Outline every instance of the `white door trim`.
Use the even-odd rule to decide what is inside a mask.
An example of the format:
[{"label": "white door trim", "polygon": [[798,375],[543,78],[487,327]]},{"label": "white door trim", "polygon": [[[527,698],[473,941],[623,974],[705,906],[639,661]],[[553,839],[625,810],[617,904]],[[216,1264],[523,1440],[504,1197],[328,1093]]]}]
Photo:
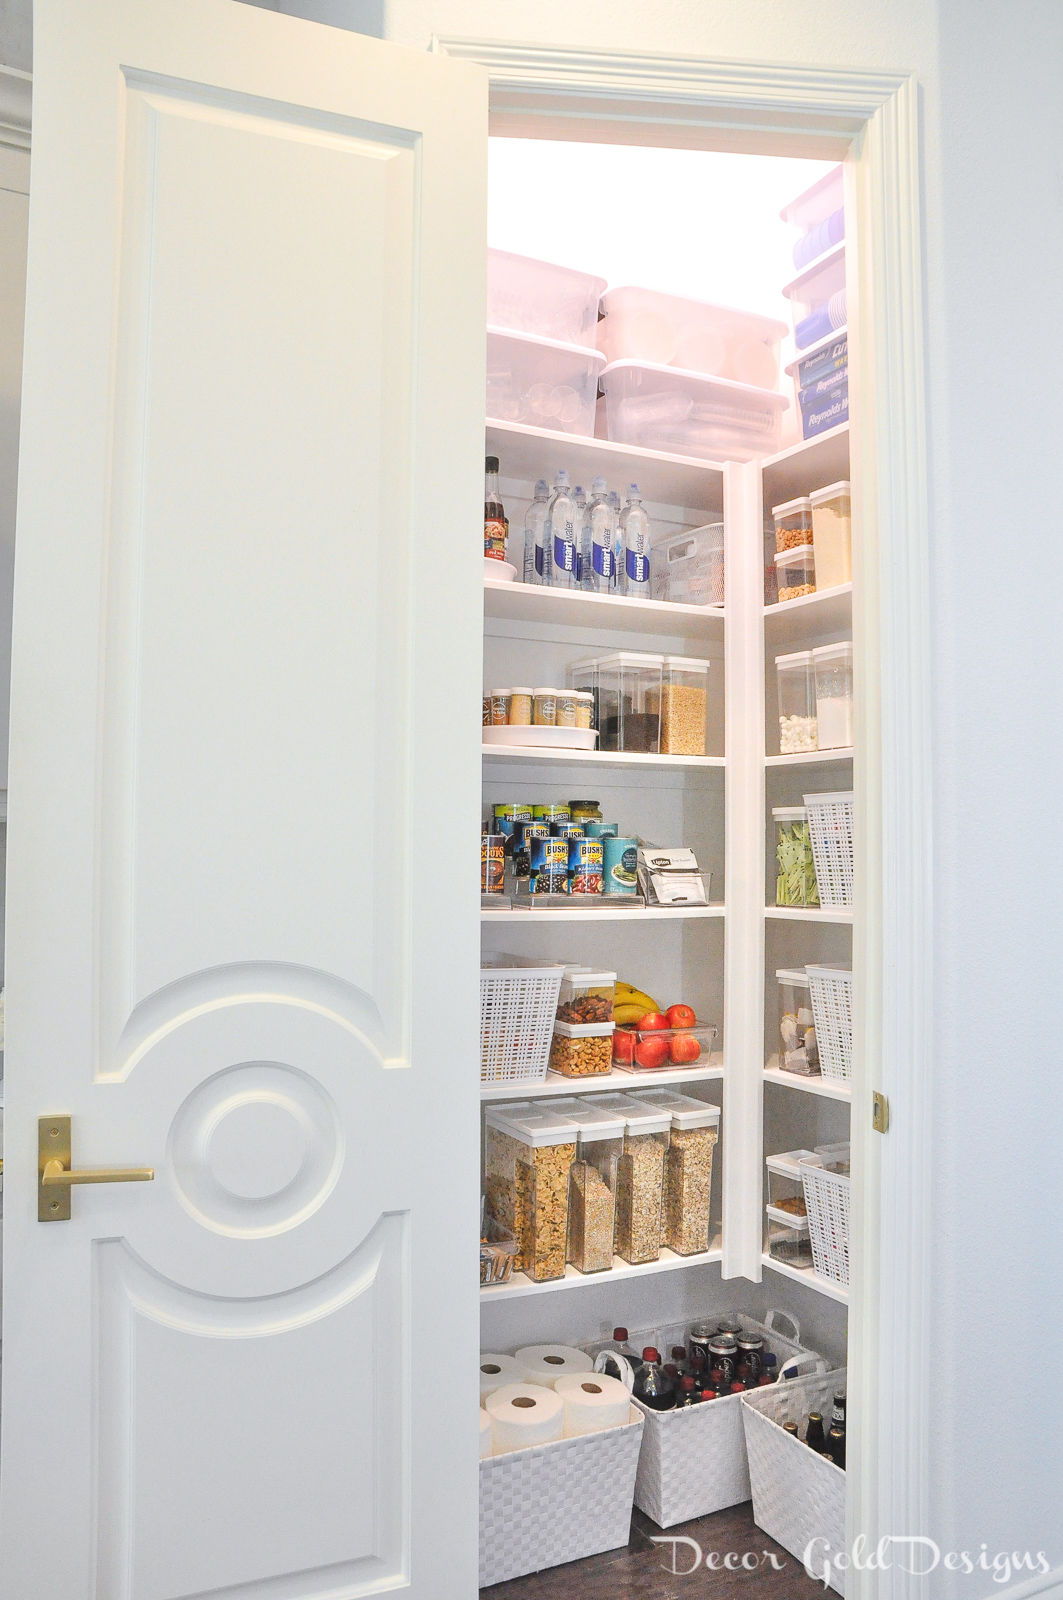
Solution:
[{"label": "white door trim", "polygon": [[[892,1360],[879,1365],[878,1352],[920,1350],[929,1314],[930,1028],[932,986],[930,713],[926,688],[929,658],[928,510],[918,83],[911,75],[556,48],[437,36],[432,49],[479,62],[489,69],[494,126],[529,137],[549,120],[553,136],[612,138],[637,123],[641,142],[848,158],[848,199],[856,219],[850,312],[860,358],[851,378],[857,399],[852,444],[863,486],[855,629],[863,659],[879,666],[862,674],[857,706],[865,752],[855,765],[860,856],[868,864],[853,937],[862,1071],[853,1099],[854,1195],[849,1404],[855,1427],[849,1458],[848,1537],[927,1533],[929,1442],[925,1362],[903,1359],[904,1385],[894,1385]],[[849,1600],[914,1600],[924,1581],[897,1572],[848,1574]],[[889,1095],[893,1125],[885,1139],[871,1134],[871,1086]]]}]

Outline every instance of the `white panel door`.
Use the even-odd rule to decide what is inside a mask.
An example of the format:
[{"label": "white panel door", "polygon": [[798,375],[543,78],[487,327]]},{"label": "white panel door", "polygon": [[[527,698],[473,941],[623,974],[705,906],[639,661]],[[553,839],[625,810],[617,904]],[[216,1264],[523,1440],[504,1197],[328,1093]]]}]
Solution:
[{"label": "white panel door", "polygon": [[[11,779],[2,1448],[2,1591],[13,1600],[331,1600],[398,1588],[423,1600],[469,1600],[476,1570],[477,891],[478,737],[486,79],[479,69],[221,0],[40,0],[36,8],[33,179],[15,614]],[[74,1168],[150,1164],[155,1181],[74,1188],[69,1221],[37,1221],[38,1115],[71,1115]]]}]

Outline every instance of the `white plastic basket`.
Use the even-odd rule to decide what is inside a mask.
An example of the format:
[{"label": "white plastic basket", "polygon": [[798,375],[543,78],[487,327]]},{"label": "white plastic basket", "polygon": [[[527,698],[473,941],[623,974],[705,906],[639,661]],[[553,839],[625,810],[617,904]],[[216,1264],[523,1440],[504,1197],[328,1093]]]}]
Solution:
[{"label": "white plastic basket", "polygon": [[854,856],[853,831],[853,795],[852,791],[804,795],[803,800],[807,809],[815,870],[821,908],[849,907],[853,902]]},{"label": "white plastic basket", "polygon": [[542,1081],[546,1076],[563,966],[521,961],[518,957],[503,956],[482,963],[480,977],[481,1044],[481,1082]]},{"label": "white plastic basket", "polygon": [[480,1549],[479,1583],[482,1588],[541,1569],[583,1558],[628,1544],[636,1469],[643,1427],[642,1412],[632,1404],[627,1425],[504,1454],[480,1461],[479,1492]]},{"label": "white plastic basket", "polygon": [[800,1170],[810,1232],[815,1274],[838,1286],[847,1286],[849,1282],[850,1174],[830,1171],[828,1166],[801,1162]]},{"label": "white plastic basket", "polygon": [[[740,1396],[755,1524],[803,1563],[808,1551],[812,1573],[821,1580],[828,1559],[845,1550],[845,1473],[825,1457],[815,1454],[802,1440],[786,1433],[782,1424],[790,1420],[802,1428],[811,1409],[828,1413],[833,1395],[845,1389],[846,1369],[781,1383]],[[831,1565],[828,1582],[844,1595],[844,1575]]]},{"label": "white plastic basket", "polygon": [[805,970],[809,983],[815,1032],[821,1070],[824,1078],[849,1081],[852,1073],[853,1020],[852,1015],[852,971],[826,966],[807,966]]}]

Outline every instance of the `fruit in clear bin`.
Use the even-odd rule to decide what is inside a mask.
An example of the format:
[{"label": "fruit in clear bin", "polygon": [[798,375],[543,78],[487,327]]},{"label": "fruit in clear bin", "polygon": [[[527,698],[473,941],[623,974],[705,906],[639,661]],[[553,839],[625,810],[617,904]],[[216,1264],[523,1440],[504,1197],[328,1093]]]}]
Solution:
[{"label": "fruit in clear bin", "polygon": [[696,1015],[692,1008],[684,1004],[676,1004],[669,1006],[665,1014],[669,1027],[680,1029],[686,1029],[693,1028],[696,1024]]},{"label": "fruit in clear bin", "polygon": [[636,1025],[646,1013],[645,1006],[641,1000],[637,1002],[626,1002],[618,999],[614,1002],[614,1024],[619,1025]]},{"label": "fruit in clear bin", "polygon": [[640,1067],[650,1070],[662,1067],[669,1058],[669,1044],[667,1039],[657,1036],[652,1032],[647,1036],[639,1035],[635,1050],[635,1060]]},{"label": "fruit in clear bin", "polygon": [[701,1044],[694,1033],[677,1033],[669,1040],[669,1053],[672,1063],[678,1065],[688,1065],[699,1060],[702,1052]]},{"label": "fruit in clear bin", "polygon": [[653,1010],[646,1013],[638,1020],[638,1028],[640,1032],[666,1029],[670,1025],[665,1015],[658,1011]]},{"label": "fruit in clear bin", "polygon": [[660,1010],[657,1001],[645,992],[623,981],[618,980],[616,985],[615,1000],[617,1004],[626,1004],[636,1005],[641,1007],[640,1015]]},{"label": "fruit in clear bin", "polygon": [[616,1027],[613,1034],[613,1058],[616,1063],[622,1065],[629,1065],[633,1062],[636,1039],[634,1032],[627,1028]]}]

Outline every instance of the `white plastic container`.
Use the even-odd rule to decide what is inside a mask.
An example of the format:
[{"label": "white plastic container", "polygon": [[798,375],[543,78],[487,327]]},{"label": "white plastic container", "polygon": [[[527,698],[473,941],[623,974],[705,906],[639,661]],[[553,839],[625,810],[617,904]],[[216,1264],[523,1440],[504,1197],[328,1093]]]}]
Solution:
[{"label": "white plastic container", "polygon": [[850,641],[816,648],[811,652],[814,675],[818,748],[823,749],[850,749],[854,741],[853,714],[853,645]]},{"label": "white plastic container", "polygon": [[575,345],[594,347],[600,300],[606,280],[591,274],[501,250],[488,249],[487,324],[498,328]]},{"label": "white plastic container", "polygon": [[848,1286],[850,1275],[849,1249],[851,1176],[848,1154],[833,1157],[819,1154],[814,1160],[801,1162],[801,1172],[809,1224],[815,1273],[827,1281],[843,1287]]},{"label": "white plastic container", "polygon": [[776,532],[776,551],[781,552],[794,548],[798,548],[814,542],[813,531],[812,503],[810,497],[799,497],[771,508]]},{"label": "white plastic container", "polygon": [[776,870],[776,904],[782,906],[814,906],[820,904],[816,877],[807,806],[790,806],[772,808]]},{"label": "white plastic container", "polygon": [[593,435],[598,380],[605,360],[596,350],[489,327],[487,333],[487,376],[486,407],[488,417],[583,436]]},{"label": "white plastic container", "polygon": [[815,693],[813,670],[813,651],[806,650],[775,657],[778,701],[779,747],[782,755],[815,751],[818,747]]},{"label": "white plastic container", "polygon": [[622,1116],[625,1124],[624,1144],[617,1171],[615,1242],[616,1254],[631,1264],[657,1260],[660,1254],[664,1164],[671,1126],[670,1114],[631,1095],[610,1093],[595,1099],[604,1111]]},{"label": "white plastic container", "polygon": [[811,1270],[814,1264],[808,1220],[770,1206],[766,1207],[767,1226],[766,1251],[771,1259],[798,1270]]},{"label": "white plastic container", "polygon": [[614,1262],[614,1227],[618,1164],[623,1151],[624,1116],[591,1100],[575,1102],[573,1115],[579,1126],[577,1156],[570,1170],[570,1185],[567,1252],[568,1261],[577,1271],[588,1274],[612,1269]]},{"label": "white plastic container", "polygon": [[723,606],[725,599],[724,523],[717,522],[660,540],[653,548],[651,566],[654,599],[673,603]]},{"label": "white plastic container", "polygon": [[710,1210],[713,1158],[719,1132],[720,1108],[706,1101],[665,1088],[633,1090],[632,1097],[667,1111],[672,1119],[671,1135],[665,1158],[662,1217],[662,1244],[677,1254],[690,1255],[703,1252],[710,1248]]},{"label": "white plastic container", "polygon": [[569,1170],[575,1157],[578,1123],[562,1113],[552,1102],[524,1102],[488,1107],[485,1116],[485,1163],[484,1186],[489,1208],[496,1221],[515,1236],[518,1247],[516,1266],[536,1283],[564,1277],[566,1264]]},{"label": "white plastic container", "polygon": [[777,392],[661,365],[622,360],[608,364],[599,375],[605,396],[607,436],[611,441],[709,460],[746,460],[778,449],[781,417],[789,402]]},{"label": "white plastic container", "polygon": [[660,751],[660,708],[663,656],[639,652],[622,651],[595,659],[594,667],[599,719],[598,725],[600,748],[604,751],[656,754]]},{"label": "white plastic container", "polygon": [[777,577],[777,598],[779,603],[797,599],[816,590],[816,574],[814,550],[812,544],[789,549],[776,555],[775,562]]},{"label": "white plastic container", "polygon": [[810,264],[793,280],[783,288],[783,294],[790,301],[796,348],[801,352],[831,332],[847,324],[845,243],[840,242]]},{"label": "white plastic container", "polygon": [[767,1205],[801,1219],[807,1216],[807,1205],[805,1200],[802,1170],[803,1162],[817,1164],[821,1159],[814,1150],[800,1148],[767,1156],[765,1162],[767,1177]]},{"label": "white plastic container", "polygon": [[602,317],[597,326],[597,345],[609,361],[628,360],[674,366],[695,373],[721,377],[763,389],[772,389],[778,386],[780,344],[787,331],[785,324],[756,314],[636,287],[625,286],[608,289],[601,300]]},{"label": "white plastic container", "polygon": [[851,514],[851,486],[849,481],[840,481],[814,492],[810,497],[814,545],[816,553],[817,583],[820,589],[838,586],[850,582],[852,578]]}]

